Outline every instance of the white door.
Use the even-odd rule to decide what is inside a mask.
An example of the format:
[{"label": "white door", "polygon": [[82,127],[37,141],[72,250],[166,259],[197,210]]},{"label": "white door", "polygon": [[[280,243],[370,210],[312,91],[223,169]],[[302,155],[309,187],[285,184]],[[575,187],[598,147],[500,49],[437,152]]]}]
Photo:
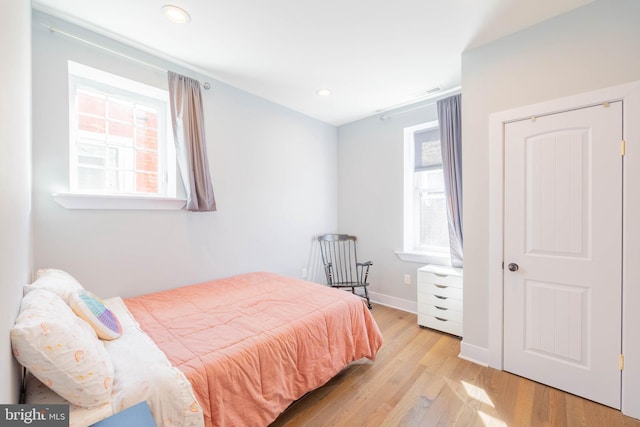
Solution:
[{"label": "white door", "polygon": [[622,160],[620,144],[622,137],[622,102],[616,102],[505,124],[504,335],[504,368],[508,371],[615,408],[620,408],[621,373],[619,362],[621,351],[622,197]]}]

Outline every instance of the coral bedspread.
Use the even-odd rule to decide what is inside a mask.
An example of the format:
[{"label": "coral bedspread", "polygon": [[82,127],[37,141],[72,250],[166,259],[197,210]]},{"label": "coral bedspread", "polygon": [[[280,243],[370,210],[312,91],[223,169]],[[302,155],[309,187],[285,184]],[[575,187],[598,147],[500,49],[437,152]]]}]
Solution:
[{"label": "coral bedspread", "polygon": [[382,343],[382,335],[371,314],[362,300],[350,293],[311,283],[270,273],[252,273],[128,299],[125,303],[142,328],[166,354],[173,365],[183,371],[192,384],[196,395],[203,408],[206,426],[266,426],[294,401],[306,393],[324,384],[352,361],[365,357],[373,360]]}]

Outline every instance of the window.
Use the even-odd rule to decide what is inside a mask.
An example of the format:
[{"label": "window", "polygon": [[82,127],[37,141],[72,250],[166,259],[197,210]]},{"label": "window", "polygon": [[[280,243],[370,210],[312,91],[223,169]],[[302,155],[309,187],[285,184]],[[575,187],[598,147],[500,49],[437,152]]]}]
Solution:
[{"label": "window", "polygon": [[450,263],[448,229],[442,160],[438,122],[434,121],[404,129],[405,170],[404,189],[404,243],[403,254],[398,255],[403,259],[411,261],[445,264]]},{"label": "window", "polygon": [[70,148],[70,189],[73,194],[174,197],[176,192],[175,173],[175,152],[168,127],[168,95],[166,91],[69,61]]}]

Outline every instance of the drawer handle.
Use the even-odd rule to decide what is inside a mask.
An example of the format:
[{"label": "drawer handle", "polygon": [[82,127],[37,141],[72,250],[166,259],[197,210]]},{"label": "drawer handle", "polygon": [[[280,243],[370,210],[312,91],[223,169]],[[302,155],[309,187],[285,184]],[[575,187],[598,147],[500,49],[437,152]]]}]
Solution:
[{"label": "drawer handle", "polygon": [[436,317],[434,318],[440,321],[446,322],[449,320],[447,319],[442,318],[438,317]]},{"label": "drawer handle", "polygon": [[443,289],[448,288],[448,286],[435,284],[436,287]]},{"label": "drawer handle", "polygon": [[433,306],[437,309],[440,310],[444,310],[444,311],[448,310],[448,308],[437,306]]},{"label": "drawer handle", "polygon": [[448,299],[448,297],[440,296],[438,295],[434,295],[436,298],[444,300]]},{"label": "drawer handle", "polygon": [[445,274],[433,273],[437,276],[440,277],[447,277],[447,275]]}]

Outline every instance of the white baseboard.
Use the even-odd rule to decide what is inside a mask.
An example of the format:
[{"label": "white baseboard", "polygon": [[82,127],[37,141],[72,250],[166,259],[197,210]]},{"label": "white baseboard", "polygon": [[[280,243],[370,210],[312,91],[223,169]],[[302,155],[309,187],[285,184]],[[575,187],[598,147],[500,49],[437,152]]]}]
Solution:
[{"label": "white baseboard", "polygon": [[460,348],[461,348],[459,356],[460,358],[477,364],[483,366],[487,367],[489,359],[489,353],[488,349],[474,345],[466,343],[463,338]]},{"label": "white baseboard", "polygon": [[418,313],[417,312],[417,302],[387,295],[369,291],[369,295],[372,302],[382,305],[397,309],[414,314]]},{"label": "white baseboard", "polygon": [[[370,299],[374,303],[397,309],[414,314],[417,314],[417,302],[396,297],[374,292],[369,292]],[[489,359],[489,353],[488,349],[464,342],[464,339],[461,343],[459,358],[487,367]]]}]

